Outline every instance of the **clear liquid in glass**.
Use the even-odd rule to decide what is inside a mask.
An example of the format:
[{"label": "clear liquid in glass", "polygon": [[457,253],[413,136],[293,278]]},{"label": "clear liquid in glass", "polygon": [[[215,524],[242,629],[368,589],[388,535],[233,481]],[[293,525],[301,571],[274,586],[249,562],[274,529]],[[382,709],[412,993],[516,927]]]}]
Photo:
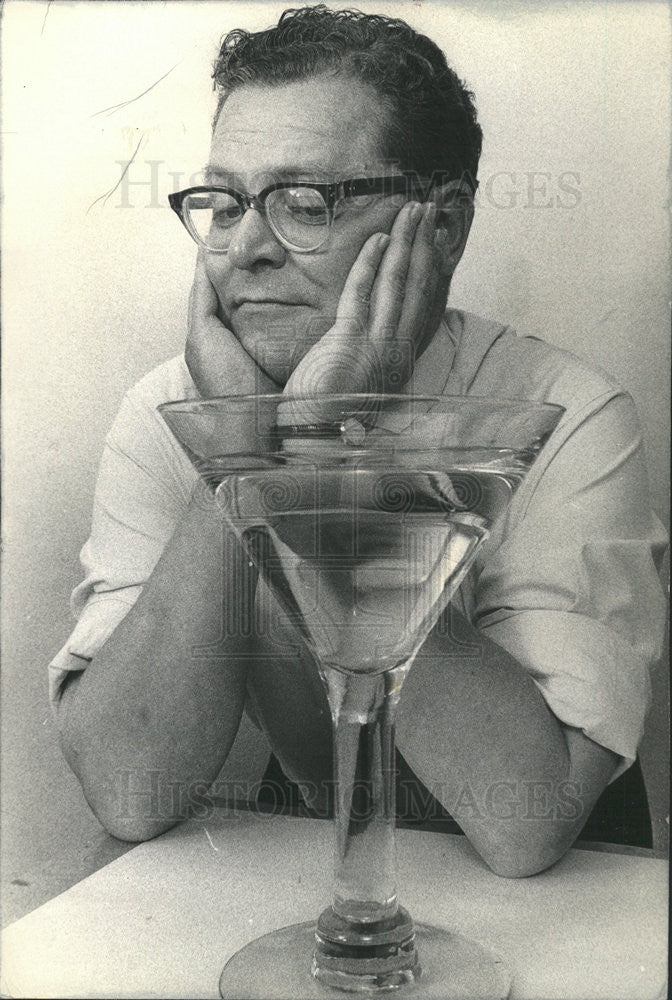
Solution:
[{"label": "clear liquid in glass", "polygon": [[287,465],[228,473],[217,497],[226,506],[247,551],[274,596],[307,643],[322,668],[354,673],[381,673],[411,663],[469,567],[475,550],[487,538],[492,522],[506,508],[524,473],[524,465],[496,453],[478,469],[452,466],[442,471],[396,467],[392,473],[377,468],[315,468],[309,465]]}]

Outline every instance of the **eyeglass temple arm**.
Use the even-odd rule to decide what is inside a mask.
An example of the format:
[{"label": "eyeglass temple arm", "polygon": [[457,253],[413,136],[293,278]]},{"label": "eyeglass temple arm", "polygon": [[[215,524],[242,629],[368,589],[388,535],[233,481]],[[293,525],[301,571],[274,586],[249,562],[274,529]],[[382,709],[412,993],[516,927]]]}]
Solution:
[{"label": "eyeglass temple arm", "polygon": [[428,199],[434,187],[433,181],[408,175],[398,175],[389,177],[363,178],[343,182],[342,186],[343,196],[347,197],[370,194],[416,194],[423,200]]}]

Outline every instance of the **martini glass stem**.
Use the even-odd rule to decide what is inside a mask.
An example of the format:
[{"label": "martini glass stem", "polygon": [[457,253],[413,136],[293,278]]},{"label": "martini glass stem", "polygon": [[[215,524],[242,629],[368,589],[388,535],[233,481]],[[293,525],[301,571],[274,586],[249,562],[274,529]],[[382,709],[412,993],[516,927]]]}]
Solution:
[{"label": "martini glass stem", "polygon": [[318,922],[313,970],[317,978],[331,985],[353,990],[353,981],[361,979],[369,989],[387,989],[416,978],[419,973],[412,920],[398,902],[396,893],[394,723],[400,694],[409,664],[378,674],[344,673],[327,666],[323,670],[334,726],[335,816],[335,864],[333,905],[323,912]]},{"label": "martini glass stem", "polygon": [[334,725],[334,766],[336,782],[334,911],[345,919],[376,921],[393,915],[397,909],[396,892],[394,741],[394,724],[397,704],[391,672],[375,675],[347,674],[330,671],[328,681],[329,697]]}]

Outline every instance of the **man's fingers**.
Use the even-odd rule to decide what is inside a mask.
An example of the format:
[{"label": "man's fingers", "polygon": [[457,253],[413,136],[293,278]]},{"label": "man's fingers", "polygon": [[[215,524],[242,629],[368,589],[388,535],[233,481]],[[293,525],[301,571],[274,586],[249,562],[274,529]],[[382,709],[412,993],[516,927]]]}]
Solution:
[{"label": "man's fingers", "polygon": [[202,322],[211,317],[216,317],[218,308],[218,297],[207,273],[203,252],[199,252],[197,259],[193,283],[189,299],[189,319],[190,327],[193,322]]},{"label": "man's fingers", "polygon": [[431,203],[424,206],[422,219],[416,230],[410,257],[404,297],[398,321],[397,333],[401,339],[413,339],[416,343],[421,339],[432,304],[438,278],[438,260],[439,252],[435,244],[435,231],[436,209]]},{"label": "man's fingers", "polygon": [[414,239],[423,213],[422,206],[416,202],[409,202],[398,214],[392,228],[389,245],[377,274],[372,296],[369,327],[373,338],[379,340],[393,335],[397,328],[403,304]]},{"label": "man's fingers", "polygon": [[366,241],[350,271],[341,294],[337,311],[337,322],[339,326],[351,324],[354,332],[367,327],[372,290],[381,260],[390,241],[390,236],[382,233],[376,233]]}]

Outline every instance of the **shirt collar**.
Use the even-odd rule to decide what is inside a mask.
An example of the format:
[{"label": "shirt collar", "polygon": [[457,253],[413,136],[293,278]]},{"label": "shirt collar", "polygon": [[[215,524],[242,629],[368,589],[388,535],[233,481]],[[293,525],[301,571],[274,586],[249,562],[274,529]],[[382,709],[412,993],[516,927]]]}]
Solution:
[{"label": "shirt collar", "polygon": [[458,341],[455,333],[448,324],[444,315],[434,336],[426,349],[419,359],[410,378],[404,388],[404,393],[419,395],[442,395],[451,372],[457,349]]}]

